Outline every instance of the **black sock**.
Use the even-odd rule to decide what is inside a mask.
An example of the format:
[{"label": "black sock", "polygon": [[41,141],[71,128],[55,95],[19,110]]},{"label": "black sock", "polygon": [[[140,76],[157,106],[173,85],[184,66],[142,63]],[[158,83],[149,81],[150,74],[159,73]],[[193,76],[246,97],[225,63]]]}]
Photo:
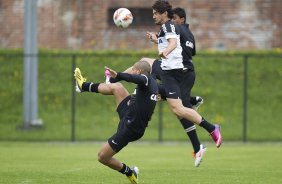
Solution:
[{"label": "black sock", "polygon": [[196,130],[196,126],[191,122],[185,119],[181,119],[180,121],[184,129],[189,137],[193,147],[195,153],[197,153],[200,149],[200,142],[197,135]]},{"label": "black sock", "polygon": [[94,92],[99,93],[98,90],[98,86],[101,84],[99,83],[94,83],[90,82],[92,83],[86,82],[85,81],[82,85],[82,89],[83,91]]},{"label": "black sock", "polygon": [[192,96],[191,95],[190,100],[191,105],[196,105],[197,102],[196,97]]},{"label": "black sock", "polygon": [[211,124],[208,122],[202,117],[202,120],[200,124],[198,125],[200,126],[207,130],[210,134],[211,133],[214,131],[215,127],[213,124]]},{"label": "black sock", "polygon": [[123,163],[123,167],[122,168],[119,172],[126,175],[127,176],[131,176],[133,172],[132,171],[127,165]]}]

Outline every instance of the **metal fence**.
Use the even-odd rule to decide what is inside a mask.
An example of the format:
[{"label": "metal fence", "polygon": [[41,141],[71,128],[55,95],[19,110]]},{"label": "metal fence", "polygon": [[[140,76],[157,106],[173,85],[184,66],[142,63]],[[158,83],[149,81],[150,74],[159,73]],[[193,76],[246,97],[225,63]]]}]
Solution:
[{"label": "metal fence", "polygon": [[[74,90],[73,70],[78,65],[90,80],[103,81],[103,67],[107,65],[121,71],[139,59],[141,56],[93,55],[67,54],[38,54],[38,102],[39,116],[43,121],[43,126],[38,127],[33,126],[28,129],[22,129],[23,117],[23,57],[35,57],[33,56],[11,55],[3,54],[0,56],[1,88],[0,97],[1,101],[0,108],[1,112],[0,123],[0,140],[69,140],[73,141],[90,140],[104,140],[114,133],[118,122],[113,99],[94,94],[76,94]],[[205,102],[198,112],[212,122],[220,122],[223,129],[223,136],[225,140],[244,141],[282,141],[282,126],[279,122],[281,118],[280,112],[282,108],[281,103],[282,98],[281,94],[282,84],[281,78],[282,68],[281,56],[229,55],[198,55],[194,60],[196,71],[196,82],[192,93],[203,97]],[[180,141],[187,139],[180,124],[177,119],[170,111],[165,101],[161,102],[156,109],[152,121],[143,139],[157,141],[175,140]],[[206,132],[197,127],[199,136],[203,140],[211,140]],[[135,87],[125,83],[124,84],[130,91]]]}]

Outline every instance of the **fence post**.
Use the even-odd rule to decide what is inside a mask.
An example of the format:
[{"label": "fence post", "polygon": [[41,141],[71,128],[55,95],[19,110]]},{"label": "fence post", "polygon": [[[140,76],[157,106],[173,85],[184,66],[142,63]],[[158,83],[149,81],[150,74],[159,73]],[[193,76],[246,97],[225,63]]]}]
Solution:
[{"label": "fence post", "polygon": [[243,65],[244,69],[244,73],[243,76],[244,74],[243,95],[243,142],[246,143],[247,141],[247,114],[248,102],[247,104],[248,100],[248,56],[246,55],[244,56]]},{"label": "fence post", "polygon": [[26,129],[33,125],[38,126],[42,126],[42,121],[38,117],[38,59],[37,36],[37,0],[31,0],[29,1],[24,1],[24,41],[24,95],[23,99],[24,107],[23,105],[24,111],[24,123],[23,128]]},{"label": "fence post", "polygon": [[75,82],[74,76],[73,76],[76,65],[76,55],[72,55],[72,62],[71,77],[72,81],[71,85],[72,93],[71,115],[71,141],[74,142],[75,140],[75,110],[76,112],[75,107],[76,99],[75,90],[74,86]]},{"label": "fence post", "polygon": [[159,106],[159,122],[158,133],[159,137],[158,135],[158,141],[161,142],[163,141],[163,111],[162,113],[163,109],[163,102],[161,101],[158,102]]}]

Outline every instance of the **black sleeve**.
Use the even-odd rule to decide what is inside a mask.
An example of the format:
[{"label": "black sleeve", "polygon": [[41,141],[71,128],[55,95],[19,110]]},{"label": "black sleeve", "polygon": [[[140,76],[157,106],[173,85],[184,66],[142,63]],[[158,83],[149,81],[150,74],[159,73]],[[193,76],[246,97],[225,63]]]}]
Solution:
[{"label": "black sleeve", "polygon": [[110,83],[115,83],[121,81],[115,78],[110,77],[110,81],[109,79]]},{"label": "black sleeve", "polygon": [[118,72],[116,78],[116,80],[123,80],[128,82],[132,82],[133,83],[147,86],[148,84],[148,77],[146,75],[140,74],[142,75],[135,74],[131,74]]}]

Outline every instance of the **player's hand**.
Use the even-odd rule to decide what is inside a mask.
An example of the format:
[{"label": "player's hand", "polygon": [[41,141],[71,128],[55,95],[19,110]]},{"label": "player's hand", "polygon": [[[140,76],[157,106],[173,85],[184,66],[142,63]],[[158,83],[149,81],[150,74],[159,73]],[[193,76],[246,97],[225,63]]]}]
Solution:
[{"label": "player's hand", "polygon": [[105,65],[105,69],[109,71],[112,78],[116,78],[117,74],[117,72],[113,70],[106,66]]},{"label": "player's hand", "polygon": [[161,58],[167,59],[166,55],[167,57],[167,53],[164,51],[162,52],[160,52],[159,55]]},{"label": "player's hand", "polygon": [[150,40],[151,41],[154,43],[158,43],[158,39],[156,33],[152,32],[147,32],[146,34],[147,36]]}]

